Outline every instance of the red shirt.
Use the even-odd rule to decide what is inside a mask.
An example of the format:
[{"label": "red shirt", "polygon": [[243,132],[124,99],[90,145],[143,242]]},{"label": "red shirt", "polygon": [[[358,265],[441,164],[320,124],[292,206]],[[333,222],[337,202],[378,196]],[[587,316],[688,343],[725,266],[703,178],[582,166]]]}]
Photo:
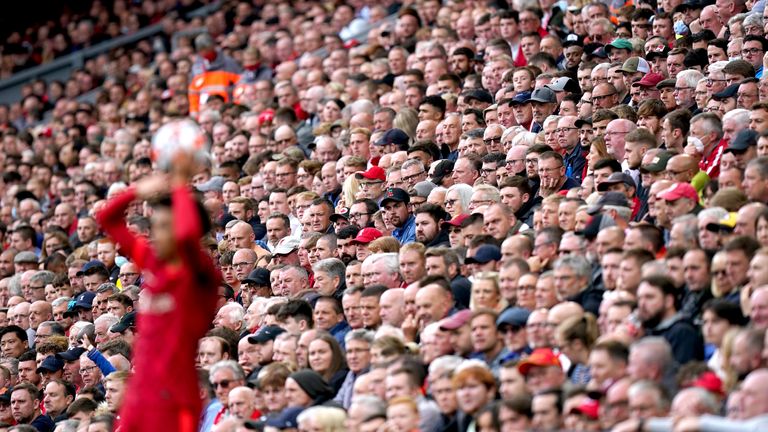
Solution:
[{"label": "red shirt", "polygon": [[719,166],[721,161],[722,155],[728,144],[725,139],[721,139],[715,148],[707,155],[703,157],[699,164],[699,168],[707,174],[712,179],[716,179],[719,175]]},{"label": "red shirt", "polygon": [[[180,411],[199,414],[201,406],[195,361],[198,341],[207,331],[215,315],[217,290],[221,277],[210,259],[201,249],[199,240],[203,234],[191,194],[184,188],[177,188],[172,193],[172,206],[175,236],[182,265],[172,265],[159,259],[146,238],[137,236],[127,229],[124,217],[125,210],[136,197],[134,188],[130,188],[109,202],[105,208],[97,215],[97,219],[107,234],[121,245],[123,251],[143,270],[146,277],[143,286],[142,307],[137,319],[138,337],[135,344],[133,362],[136,374],[130,381],[121,412],[122,432],[145,430],[149,422],[162,423],[164,415],[169,418],[166,424],[176,424]],[[157,412],[147,413],[154,408]]]}]

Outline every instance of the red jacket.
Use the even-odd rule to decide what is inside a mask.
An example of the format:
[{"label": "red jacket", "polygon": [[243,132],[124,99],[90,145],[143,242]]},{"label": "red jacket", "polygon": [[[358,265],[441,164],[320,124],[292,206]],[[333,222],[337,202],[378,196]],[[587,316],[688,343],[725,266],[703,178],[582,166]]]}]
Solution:
[{"label": "red jacket", "polygon": [[147,302],[140,310],[137,321],[138,337],[134,347],[134,366],[136,374],[130,381],[121,412],[121,432],[161,430],[196,431],[201,405],[195,361],[198,341],[207,331],[215,315],[217,290],[221,277],[210,259],[201,249],[199,239],[203,235],[192,195],[184,188],[177,188],[172,193],[172,207],[174,222],[174,233],[182,263],[179,267],[171,265],[159,259],[147,239],[133,234],[126,226],[124,214],[130,203],[136,199],[135,189],[130,188],[109,202],[105,208],[97,215],[97,219],[106,233],[121,245],[123,250],[146,274],[142,303]]}]

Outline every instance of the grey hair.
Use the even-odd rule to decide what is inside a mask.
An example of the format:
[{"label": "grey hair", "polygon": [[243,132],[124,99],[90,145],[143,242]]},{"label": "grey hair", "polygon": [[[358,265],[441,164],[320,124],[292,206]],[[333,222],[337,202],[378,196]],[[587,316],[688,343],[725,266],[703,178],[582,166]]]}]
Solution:
[{"label": "grey hair", "polygon": [[[630,220],[631,218],[632,210],[628,207],[623,206],[605,205],[603,209],[609,210],[613,210],[617,212],[618,216],[625,220]],[[603,220],[607,220],[605,217]]]},{"label": "grey hair", "polygon": [[45,270],[41,270],[34,274],[29,280],[30,284],[34,282],[41,282],[45,285],[51,284],[56,275],[53,272]]},{"label": "grey hair", "polygon": [[678,397],[686,393],[690,393],[694,395],[696,399],[696,404],[699,412],[704,411],[711,414],[715,414],[719,412],[721,405],[710,391],[700,387],[692,387],[681,390],[675,397]]},{"label": "grey hair", "polygon": [[108,328],[117,323],[121,320],[120,319],[113,315],[109,314],[104,314],[95,319],[94,324],[97,324],[106,323]]},{"label": "grey hair", "polygon": [[411,167],[412,166],[418,166],[422,168],[422,170],[425,170],[424,166],[420,160],[416,159],[407,159],[409,160],[405,161],[401,167],[402,170],[404,170]]},{"label": "grey hair", "polygon": [[590,278],[591,270],[591,266],[585,257],[578,255],[567,255],[556,260],[554,266],[555,269],[566,268],[571,268],[578,276]]},{"label": "grey hair", "polygon": [[292,270],[296,271],[301,279],[305,279],[305,280],[309,278],[308,273],[305,269],[297,265],[290,265],[283,268],[282,271],[283,272],[290,270]]},{"label": "grey hair", "polygon": [[61,421],[56,424],[56,430],[60,432],[76,432],[80,424],[79,420],[70,419]]},{"label": "grey hair", "polygon": [[112,283],[106,282],[108,283],[103,283],[97,288],[96,293],[102,293],[109,292],[113,294],[118,293],[119,291],[116,285]]},{"label": "grey hair", "polygon": [[237,323],[242,323],[244,318],[245,311],[242,305],[235,302],[231,302],[224,305],[221,309],[227,308],[232,310],[224,310],[230,320]]},{"label": "grey hair", "polygon": [[372,331],[364,329],[356,329],[352,330],[346,334],[344,340],[345,344],[349,344],[350,341],[354,340],[358,340],[366,342],[369,344],[373,344],[375,333]]},{"label": "grey hair", "polygon": [[460,184],[455,184],[449,187],[446,193],[446,196],[454,190],[458,193],[462,208],[467,209],[469,205],[473,191],[473,187],[466,184],[462,183]]},{"label": "grey hair", "polygon": [[339,277],[340,282],[345,280],[345,275],[346,267],[340,259],[336,258],[328,258],[318,261],[312,268],[314,273],[321,272],[328,273],[332,277]]},{"label": "grey hair", "polygon": [[12,296],[22,296],[21,274],[16,274],[11,277],[8,283],[9,293]]},{"label": "grey hair", "polygon": [[672,365],[674,360],[672,354],[671,346],[667,340],[660,336],[648,336],[643,338],[631,345],[630,352],[646,349],[650,351],[645,357],[646,360],[654,363],[667,369]]},{"label": "grey hair", "polygon": [[724,114],[722,119],[723,123],[731,120],[735,121],[740,125],[745,128],[749,125],[749,118],[750,110],[738,108],[730,111]]},{"label": "grey hair", "polygon": [[62,325],[60,324],[56,321],[47,321],[40,323],[38,328],[41,326],[46,326],[50,328],[52,332],[53,333],[57,335],[65,335],[65,331]]},{"label": "grey hair", "polygon": [[73,299],[70,297],[59,297],[51,302],[52,306],[53,307],[57,307],[61,305],[62,304],[67,303]]},{"label": "grey hair", "polygon": [[4,359],[0,363],[8,368],[12,376],[13,375],[18,375],[18,371],[19,359],[9,357]]},{"label": "grey hair", "polygon": [[724,218],[728,215],[728,211],[721,207],[711,207],[702,210],[697,216],[698,220],[713,219],[720,220]]},{"label": "grey hair", "polygon": [[664,410],[668,410],[671,402],[667,391],[659,384],[650,380],[639,380],[629,386],[628,393],[629,397],[631,398],[639,393],[647,391],[652,391],[658,393],[658,397],[656,401],[658,407]]},{"label": "grey hair", "polygon": [[699,80],[703,78],[703,74],[696,70],[692,70],[688,69],[690,70],[685,70],[678,73],[677,78],[681,79],[685,82],[688,87],[695,88]]},{"label": "grey hair", "polygon": [[386,416],[386,403],[376,396],[368,395],[353,396],[351,404],[358,404],[366,412],[360,418],[369,418]]},{"label": "grey hair", "polygon": [[698,238],[698,230],[697,219],[696,215],[689,214],[685,214],[674,219],[672,224],[680,224],[684,227],[683,232],[684,239],[695,243]]},{"label": "grey hair", "polygon": [[745,27],[751,25],[758,26],[762,31],[763,27],[763,19],[761,15],[757,13],[752,13],[745,18],[742,25]]},{"label": "grey hair", "polygon": [[444,371],[454,371],[464,360],[463,358],[455,355],[445,355],[435,359],[430,363],[429,368],[429,374],[431,375],[438,374]]},{"label": "grey hair", "polygon": [[245,376],[244,372],[242,368],[236,361],[230,360],[223,360],[218,362],[211,366],[209,376],[212,376],[216,373],[221,370],[228,369],[232,371],[234,376],[234,380],[244,380]]},{"label": "grey hair", "polygon": [[724,67],[728,64],[728,61],[717,61],[717,62],[710,64],[708,69],[710,73],[714,71],[715,72],[721,72]]},{"label": "grey hair", "polygon": [[382,260],[386,267],[388,272],[395,273],[399,274],[399,258],[398,253],[391,252],[393,253],[380,253],[374,254],[366,258],[364,262],[368,262],[370,259],[370,264],[374,264]]},{"label": "grey hair", "polygon": [[712,113],[701,113],[696,115],[691,119],[690,124],[697,122],[701,122],[702,128],[707,134],[714,132],[719,137],[717,138],[722,138],[723,132],[722,125],[722,121],[716,114]]}]

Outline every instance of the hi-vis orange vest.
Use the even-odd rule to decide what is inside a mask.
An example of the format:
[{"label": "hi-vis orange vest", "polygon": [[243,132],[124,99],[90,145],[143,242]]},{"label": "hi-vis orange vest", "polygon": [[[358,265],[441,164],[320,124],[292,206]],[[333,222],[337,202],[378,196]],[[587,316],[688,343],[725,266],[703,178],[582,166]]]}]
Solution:
[{"label": "hi-vis orange vest", "polygon": [[205,104],[208,98],[213,95],[221,96],[227,102],[231,102],[233,89],[235,85],[240,79],[240,75],[235,73],[223,71],[209,71],[195,76],[192,80],[188,88],[188,94],[190,114],[195,116],[199,111],[201,105]]}]

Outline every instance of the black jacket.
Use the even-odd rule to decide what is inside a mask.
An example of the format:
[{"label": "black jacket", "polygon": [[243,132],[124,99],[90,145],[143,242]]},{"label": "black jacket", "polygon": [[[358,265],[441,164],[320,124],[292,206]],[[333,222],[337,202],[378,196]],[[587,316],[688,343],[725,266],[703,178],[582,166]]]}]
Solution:
[{"label": "black jacket", "polygon": [[678,313],[670,318],[662,322],[653,329],[646,329],[646,334],[650,336],[662,336],[670,343],[673,356],[678,363],[683,365],[692,360],[701,360],[704,358],[702,337],[700,333],[685,317],[682,313]]}]

